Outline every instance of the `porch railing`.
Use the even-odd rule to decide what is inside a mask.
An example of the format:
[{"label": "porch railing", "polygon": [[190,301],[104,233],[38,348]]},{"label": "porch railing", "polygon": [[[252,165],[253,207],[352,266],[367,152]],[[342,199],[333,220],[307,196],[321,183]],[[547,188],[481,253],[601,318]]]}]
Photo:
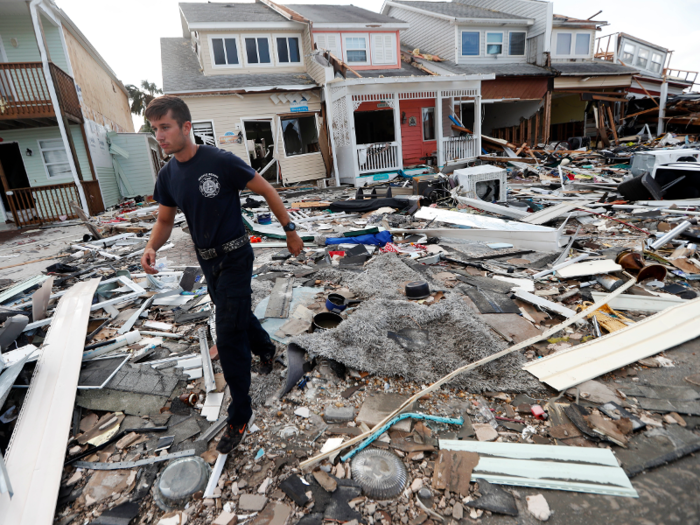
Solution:
[{"label": "porch railing", "polygon": [[[45,77],[41,62],[11,62],[9,63],[0,63],[0,120],[17,119],[33,119],[52,118],[56,116]],[[73,120],[79,122],[83,121],[79,100],[73,78],[51,62],[49,66],[61,109]]]},{"label": "porch railing", "polygon": [[401,168],[399,147],[395,141],[390,143],[356,145],[356,154],[360,174],[382,171],[397,169]]},{"label": "porch railing", "polygon": [[663,75],[668,78],[671,78],[693,83],[693,84],[697,81],[698,72],[694,71],[683,70],[668,68],[663,69]]},{"label": "porch railing", "polygon": [[473,136],[467,136],[465,137],[446,137],[442,139],[443,153],[444,162],[452,160],[475,157],[478,155],[477,148],[477,142]]},{"label": "porch railing", "polygon": [[6,192],[7,198],[14,221],[17,227],[78,218],[70,205],[70,200],[80,202],[77,188],[74,183],[67,183],[43,186],[14,189]]}]

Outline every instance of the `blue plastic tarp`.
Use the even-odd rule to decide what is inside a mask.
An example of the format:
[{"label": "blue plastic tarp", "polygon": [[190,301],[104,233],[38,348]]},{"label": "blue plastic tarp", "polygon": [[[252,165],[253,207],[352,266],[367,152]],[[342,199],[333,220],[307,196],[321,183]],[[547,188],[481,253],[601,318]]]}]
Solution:
[{"label": "blue plastic tarp", "polygon": [[379,246],[381,247],[385,246],[387,242],[393,242],[393,237],[389,231],[382,231],[375,234],[359,235],[361,236],[352,237],[330,238],[326,239],[326,245],[349,244],[358,244]]}]

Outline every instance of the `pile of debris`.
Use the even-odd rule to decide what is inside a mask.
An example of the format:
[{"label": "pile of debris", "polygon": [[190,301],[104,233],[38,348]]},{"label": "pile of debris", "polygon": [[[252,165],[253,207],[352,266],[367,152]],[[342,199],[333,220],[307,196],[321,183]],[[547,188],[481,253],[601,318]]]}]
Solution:
[{"label": "pile of debris", "polygon": [[[572,151],[550,146],[530,149],[529,159],[485,156],[474,165],[362,189],[289,188],[279,191],[306,244],[297,258],[286,251],[285,234],[261,198],[244,193],[241,206],[256,254],[253,282],[253,309],[279,350],[271,375],[253,375],[251,393],[257,420],[245,442],[228,457],[216,453],[230,399],[218,359],[214,309],[185,228],[177,228],[159,255],[157,276],[143,274],[138,262],[158,210],[147,200],[96,218],[82,218],[88,233],[63,239],[64,252],[40,274],[14,282],[11,269],[0,293],[0,451],[0,522],[14,521],[106,524],[357,523],[437,524],[528,514],[543,521],[570,504],[553,490],[638,498],[633,476],[700,450],[700,378],[693,352],[677,346],[700,337],[700,261],[698,257],[700,198],[665,200],[676,185],[698,183],[686,172],[670,181],[659,158],[697,155],[693,147],[653,148],[636,143],[615,151]],[[36,493],[47,499],[42,505],[32,504]],[[45,229],[36,238],[50,239],[53,231]]]}]

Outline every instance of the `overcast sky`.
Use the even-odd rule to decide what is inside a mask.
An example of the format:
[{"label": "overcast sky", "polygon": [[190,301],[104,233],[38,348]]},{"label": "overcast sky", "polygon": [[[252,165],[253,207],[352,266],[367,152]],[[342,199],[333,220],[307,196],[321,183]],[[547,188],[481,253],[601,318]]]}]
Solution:
[{"label": "overcast sky", "polygon": [[[123,83],[139,85],[141,80],[148,80],[162,87],[159,38],[164,37],[182,37],[177,0],[56,0],[57,5],[63,9],[82,31],[115,72]],[[700,0],[677,0],[667,3],[656,0],[617,1],[607,0],[554,0],[554,12],[578,18],[589,18],[600,10],[604,11],[594,19],[607,21],[610,25],[603,28],[600,35],[622,31],[675,51],[670,65],[674,68],[699,71],[700,64]],[[376,0],[353,0],[354,5],[375,11],[381,9],[381,3]],[[329,3],[346,4],[351,2],[295,0],[289,3]],[[134,122],[141,124],[141,117],[135,117]]]}]

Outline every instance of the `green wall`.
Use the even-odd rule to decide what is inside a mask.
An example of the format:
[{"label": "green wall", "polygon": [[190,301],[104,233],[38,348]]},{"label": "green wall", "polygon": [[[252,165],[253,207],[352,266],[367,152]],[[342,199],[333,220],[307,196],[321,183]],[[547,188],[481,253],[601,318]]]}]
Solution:
[{"label": "green wall", "polygon": [[[72,176],[49,178],[43,161],[38,142],[40,140],[61,138],[59,127],[54,127],[36,128],[7,131],[0,131],[0,137],[4,143],[13,142],[18,142],[27,175],[32,187],[37,186],[68,183],[73,181]],[[70,126],[82,174],[84,180],[93,180],[80,126]],[[33,153],[30,157],[26,155],[26,149],[31,149]]]},{"label": "green wall", "polygon": [[[0,35],[8,62],[40,62],[41,58],[29,12],[25,15],[2,15],[0,7]],[[59,28],[51,21],[42,15],[41,17],[51,61],[67,73],[69,73],[67,56],[62,44]],[[17,41],[17,47],[12,46],[11,41],[14,37]]]},{"label": "green wall", "polygon": [[130,155],[128,159],[117,155],[116,158],[121,166],[133,190],[134,194],[139,196],[152,195],[154,190],[155,182],[152,170],[152,163],[150,151],[150,147],[148,143],[147,134],[139,133],[120,133],[111,139],[112,143],[128,151]]}]

